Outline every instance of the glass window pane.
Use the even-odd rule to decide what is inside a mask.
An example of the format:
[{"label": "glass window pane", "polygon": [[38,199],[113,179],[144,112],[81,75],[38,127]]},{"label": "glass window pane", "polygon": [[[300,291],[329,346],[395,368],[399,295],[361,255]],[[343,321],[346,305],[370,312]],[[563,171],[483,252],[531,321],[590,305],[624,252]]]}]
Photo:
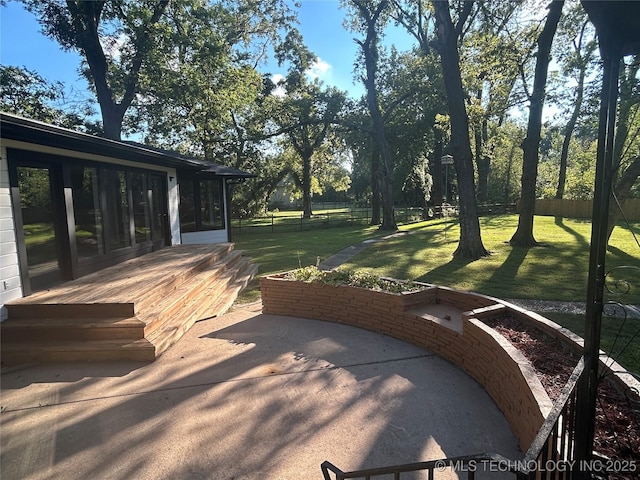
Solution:
[{"label": "glass window pane", "polygon": [[150,182],[149,187],[152,199],[152,236],[154,242],[158,242],[165,241],[166,229],[166,208],[165,195],[163,189],[164,184],[161,177],[157,175],[150,175],[149,180]]},{"label": "glass window pane", "polygon": [[79,257],[89,257],[104,254],[102,222],[102,213],[100,209],[97,168],[75,165],[70,168],[73,196],[73,203],[77,251]]},{"label": "glass window pane", "polygon": [[195,215],[195,207],[194,184],[192,180],[187,179],[179,181],[180,201],[179,209],[181,230],[183,232],[192,232],[196,230]]},{"label": "glass window pane", "polygon": [[50,173],[47,168],[36,168],[19,166],[17,169],[21,208],[29,276],[32,290],[38,290],[44,288],[61,279],[60,275],[51,189]]},{"label": "glass window pane", "polygon": [[131,184],[135,233],[135,241],[137,244],[151,240],[151,230],[149,210],[149,193],[146,187],[146,175],[138,172],[131,173]]},{"label": "glass window pane", "polygon": [[125,171],[104,169],[104,182],[106,205],[108,229],[109,233],[108,243],[111,250],[124,247],[130,246],[131,241],[130,234],[129,211],[126,177]]},{"label": "glass window pane", "polygon": [[208,230],[222,228],[224,227],[222,204],[222,193],[221,182],[216,180],[202,180],[200,183],[201,218],[202,230]]}]

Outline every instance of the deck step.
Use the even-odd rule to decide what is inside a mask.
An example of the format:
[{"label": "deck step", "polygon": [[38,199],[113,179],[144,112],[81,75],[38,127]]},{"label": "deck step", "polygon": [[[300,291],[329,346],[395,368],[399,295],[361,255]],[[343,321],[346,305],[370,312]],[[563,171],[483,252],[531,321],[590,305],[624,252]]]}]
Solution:
[{"label": "deck step", "polygon": [[64,341],[33,342],[23,343],[13,343],[2,347],[3,366],[37,362],[68,362],[99,361],[110,361],[121,360],[151,362],[156,358],[155,348],[146,338],[134,342],[102,341],[86,341],[82,342]]},{"label": "deck step", "polygon": [[135,306],[133,302],[125,303],[61,303],[57,304],[51,303],[31,303],[5,304],[8,314],[8,318],[15,319],[54,318],[70,318],[74,317],[89,318],[129,317],[134,315],[135,310]]},{"label": "deck step", "polygon": [[243,258],[239,252],[233,252],[225,260],[214,264],[209,269],[201,271],[163,297],[157,298],[155,303],[142,311],[136,316],[145,323],[145,335],[149,335],[154,331],[173,319],[182,315],[185,310],[202,301],[207,302],[206,292],[220,285],[228,271],[233,271],[234,266]]},{"label": "deck step", "polygon": [[[92,302],[99,297],[86,290],[91,288],[90,282],[65,288],[60,298],[50,291],[21,299],[8,305],[9,318],[0,325],[1,354],[3,366],[26,362],[135,360],[140,361],[152,361],[181,337],[196,321],[222,314],[232,305],[240,291],[248,284],[257,272],[257,268],[242,252],[233,250],[233,244],[224,244],[211,250],[210,246],[196,246],[194,255],[189,257],[187,249],[175,249],[155,258],[166,262],[152,274],[141,267],[153,263],[148,259],[131,262],[135,271],[128,270],[120,265],[111,272],[117,276],[112,279],[102,271],[100,279],[114,286],[108,296],[109,303]],[[129,288],[124,292],[117,289],[123,284],[121,275],[127,275]],[[56,298],[75,299],[73,303],[55,302]],[[120,303],[113,302],[113,298],[133,300]],[[79,290],[76,296],[69,294],[74,288]],[[76,300],[93,300],[87,304]]]},{"label": "deck step", "polygon": [[135,317],[120,318],[116,317],[106,318],[79,318],[75,318],[10,319],[3,322],[1,342],[3,347],[9,343],[18,342],[37,342],[51,340],[60,341],[64,340],[68,341],[73,340],[79,341],[86,340],[127,340],[134,341],[144,338],[144,323]]},{"label": "deck step", "polygon": [[163,325],[162,329],[158,329],[145,337],[156,346],[156,354],[159,355],[182,337],[197,321],[218,316],[224,313],[232,306],[241,290],[245,288],[257,272],[258,267],[246,260],[241,269],[227,272],[221,280],[204,292],[201,298],[194,301],[184,309],[185,315]]}]

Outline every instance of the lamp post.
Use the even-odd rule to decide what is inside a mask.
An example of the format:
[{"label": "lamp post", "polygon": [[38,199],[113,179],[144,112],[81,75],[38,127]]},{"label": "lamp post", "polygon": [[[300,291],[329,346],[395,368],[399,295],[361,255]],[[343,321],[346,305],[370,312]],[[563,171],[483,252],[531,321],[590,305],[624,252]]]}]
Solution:
[{"label": "lamp post", "polygon": [[454,160],[453,156],[447,154],[441,157],[441,165],[445,165],[445,201],[448,205],[449,197],[449,190],[448,175],[448,171],[449,165],[453,165],[454,161]]}]

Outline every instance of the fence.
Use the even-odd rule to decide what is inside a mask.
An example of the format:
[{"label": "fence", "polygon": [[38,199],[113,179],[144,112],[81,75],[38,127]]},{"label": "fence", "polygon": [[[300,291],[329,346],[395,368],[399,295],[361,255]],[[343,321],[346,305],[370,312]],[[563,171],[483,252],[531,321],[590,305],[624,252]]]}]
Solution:
[{"label": "fence", "polygon": [[[246,219],[238,218],[231,221],[232,234],[245,234],[271,232],[293,232],[314,229],[369,224],[371,219],[371,208],[351,208],[315,215],[305,219],[301,213],[289,214],[284,212],[274,215]],[[407,224],[423,220],[423,208],[414,207],[395,209],[396,222]]]},{"label": "fence", "polygon": [[[568,218],[592,218],[593,200],[587,200],[546,199],[537,199],[535,206],[535,215],[548,216],[556,216]],[[635,222],[640,221],[640,199],[635,198],[626,200],[622,205],[625,216],[629,221]]]}]

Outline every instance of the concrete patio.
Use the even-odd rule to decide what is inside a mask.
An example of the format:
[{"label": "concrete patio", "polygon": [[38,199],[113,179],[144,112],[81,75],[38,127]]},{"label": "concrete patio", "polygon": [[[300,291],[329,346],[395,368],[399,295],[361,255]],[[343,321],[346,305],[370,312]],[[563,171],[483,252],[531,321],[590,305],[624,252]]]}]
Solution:
[{"label": "concrete patio", "polygon": [[[152,364],[127,362],[113,363],[53,364],[6,371],[2,374],[1,455],[1,479],[321,479],[320,463],[327,459],[344,471],[485,452],[497,453],[512,459],[521,457],[509,425],[482,387],[462,371],[428,351],[382,335],[340,324],[262,314],[260,304],[252,304],[215,318],[197,323],[181,340]],[[478,478],[496,478],[494,472]]]}]

